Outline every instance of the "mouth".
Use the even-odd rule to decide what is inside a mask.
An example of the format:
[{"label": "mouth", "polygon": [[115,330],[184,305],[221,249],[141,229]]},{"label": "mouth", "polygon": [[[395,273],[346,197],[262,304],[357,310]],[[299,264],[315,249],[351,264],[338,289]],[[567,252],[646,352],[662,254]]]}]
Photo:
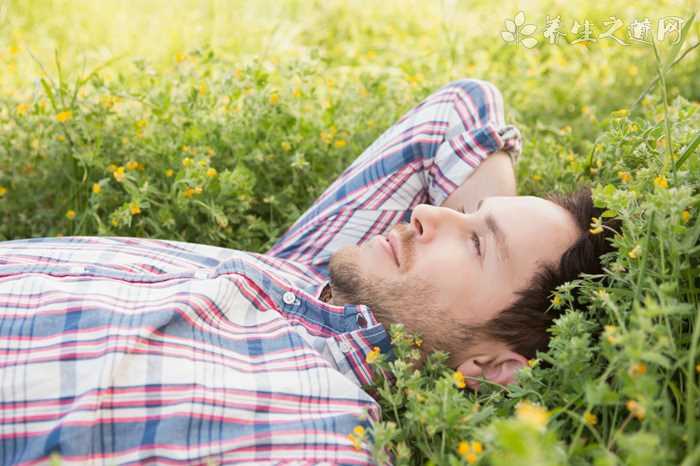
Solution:
[{"label": "mouth", "polygon": [[398,268],[400,265],[399,259],[400,251],[400,241],[396,231],[391,231],[387,236],[386,241],[391,251],[392,256],[393,256]]},{"label": "mouth", "polygon": [[381,246],[385,251],[393,260],[398,267],[399,263],[395,248],[391,243],[390,239],[382,235],[378,235],[378,240]]}]

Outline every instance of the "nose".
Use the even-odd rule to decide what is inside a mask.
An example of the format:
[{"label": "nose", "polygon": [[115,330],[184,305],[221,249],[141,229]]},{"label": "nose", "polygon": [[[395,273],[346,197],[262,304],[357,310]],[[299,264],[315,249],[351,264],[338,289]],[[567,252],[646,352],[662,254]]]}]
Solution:
[{"label": "nose", "polygon": [[412,212],[410,223],[416,234],[415,240],[421,242],[429,242],[435,239],[441,230],[451,227],[458,227],[464,223],[464,215],[452,209],[445,207],[438,207],[426,204],[420,204],[415,207]]}]

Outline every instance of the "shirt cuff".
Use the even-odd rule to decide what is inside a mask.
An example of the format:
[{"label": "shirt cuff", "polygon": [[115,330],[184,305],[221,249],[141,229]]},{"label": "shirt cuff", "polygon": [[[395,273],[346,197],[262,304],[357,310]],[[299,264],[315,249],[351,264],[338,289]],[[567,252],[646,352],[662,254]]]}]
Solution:
[{"label": "shirt cuff", "polygon": [[428,191],[429,202],[433,205],[440,205],[452,191],[463,184],[466,180],[490,154],[499,151],[507,152],[514,166],[519,159],[522,148],[522,137],[519,131],[515,126],[509,125],[502,126],[490,121],[481,126],[457,133],[448,136],[440,146],[435,157],[429,178]]}]

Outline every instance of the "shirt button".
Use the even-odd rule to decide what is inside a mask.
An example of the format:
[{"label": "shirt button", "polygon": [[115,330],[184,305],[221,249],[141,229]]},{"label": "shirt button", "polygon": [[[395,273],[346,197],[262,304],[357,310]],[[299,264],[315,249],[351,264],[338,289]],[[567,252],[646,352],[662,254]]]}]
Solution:
[{"label": "shirt button", "polygon": [[342,341],[339,346],[340,350],[344,353],[347,353],[351,351],[352,349],[348,343],[344,341]]},{"label": "shirt button", "polygon": [[357,318],[357,324],[362,328],[366,328],[367,324],[367,320],[366,319],[363,315],[358,313]]},{"label": "shirt button", "polygon": [[294,293],[290,291],[288,291],[283,294],[283,302],[289,305],[294,304],[296,300],[296,297]]}]

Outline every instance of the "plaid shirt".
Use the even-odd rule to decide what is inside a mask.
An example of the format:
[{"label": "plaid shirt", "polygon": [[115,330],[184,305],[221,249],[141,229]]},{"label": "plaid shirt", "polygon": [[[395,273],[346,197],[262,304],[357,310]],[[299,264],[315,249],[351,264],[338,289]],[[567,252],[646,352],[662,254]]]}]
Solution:
[{"label": "plaid shirt", "polygon": [[62,464],[158,463],[165,464],[281,463],[285,462],[363,464],[372,462],[368,441],[358,450],[347,437],[354,427],[380,418],[379,406],[361,387],[371,381],[371,370],[364,358],[375,345],[387,354],[391,349],[386,330],[365,305],[332,306],[319,298],[328,281],[327,264],[332,253],[347,244],[360,244],[410,216],[411,208],[420,203],[440,204],[491,152],[502,149],[518,155],[521,141],[516,129],[504,124],[502,99],[495,87],[483,81],[461,80],[446,85],[403,116],[363,153],[265,255],[183,242],[117,237],[82,237],[27,239],[0,243],[0,464],[47,464],[50,453],[60,453]]}]

